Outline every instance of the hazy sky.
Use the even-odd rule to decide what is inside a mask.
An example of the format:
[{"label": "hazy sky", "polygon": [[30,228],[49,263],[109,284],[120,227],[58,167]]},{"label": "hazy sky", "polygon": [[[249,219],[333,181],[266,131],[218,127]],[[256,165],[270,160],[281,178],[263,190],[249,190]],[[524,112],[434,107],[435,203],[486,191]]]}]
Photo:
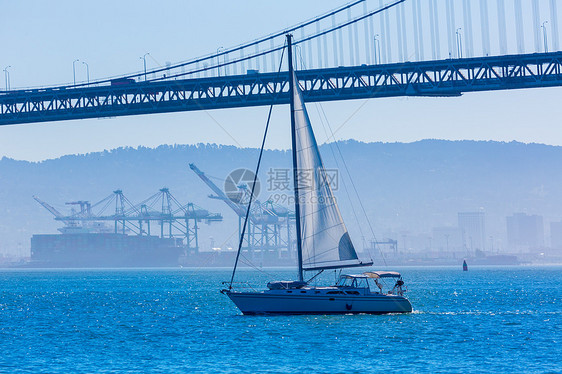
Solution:
[{"label": "hazy sky", "polygon": [[[215,51],[219,47],[230,47],[282,29],[344,4],[342,0],[306,1],[289,0],[273,2],[250,0],[239,2],[225,0],[211,1],[160,1],[157,6],[153,1],[34,1],[0,1],[1,11],[0,33],[3,37],[0,59],[1,68],[11,64],[11,88],[65,83],[73,80],[72,62],[75,58],[89,63],[91,79],[139,71],[143,66],[138,57],[149,51],[152,57],[147,59],[150,68],[185,60]],[[554,88],[467,94],[458,98],[403,98],[334,102],[322,104],[338,139],[352,138],[364,141],[408,142],[426,138],[516,141],[562,145],[562,134],[558,123],[562,115],[562,89]],[[156,146],[162,144],[209,142],[254,147],[259,146],[268,108],[235,109],[58,122],[0,127],[0,155],[25,160],[39,160],[75,153],[84,153],[123,146]],[[275,109],[268,147],[273,148],[289,147],[288,108],[282,105]],[[308,104],[320,143],[327,138],[317,115],[318,104]],[[85,65],[77,64],[77,80],[85,80]],[[3,73],[0,83],[5,86]]]}]

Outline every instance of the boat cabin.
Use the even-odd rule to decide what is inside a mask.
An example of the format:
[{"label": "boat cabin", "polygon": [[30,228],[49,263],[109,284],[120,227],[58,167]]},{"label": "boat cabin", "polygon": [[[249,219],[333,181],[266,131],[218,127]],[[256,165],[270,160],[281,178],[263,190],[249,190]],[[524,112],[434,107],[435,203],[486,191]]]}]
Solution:
[{"label": "boat cabin", "polygon": [[[376,272],[366,272],[362,274],[352,275],[347,274],[341,275],[335,287],[346,289],[369,289],[371,293],[403,295],[404,291],[404,283],[399,272],[388,272],[378,271]],[[385,293],[385,282],[382,280],[389,278],[396,281],[391,289],[389,288]]]}]

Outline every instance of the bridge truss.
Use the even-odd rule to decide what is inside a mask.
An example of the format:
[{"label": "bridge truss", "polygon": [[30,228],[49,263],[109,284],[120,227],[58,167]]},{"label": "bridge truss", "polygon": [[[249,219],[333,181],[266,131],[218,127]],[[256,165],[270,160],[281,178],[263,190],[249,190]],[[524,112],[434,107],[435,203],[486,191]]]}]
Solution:
[{"label": "bridge truss", "polygon": [[[187,61],[112,78],[44,88],[23,89],[0,91],[0,125],[105,117],[281,104],[288,103],[287,74],[277,72],[283,52],[286,33],[293,33],[298,77],[307,102],[401,96],[456,96],[466,92],[560,86],[561,82],[557,0],[551,0],[539,7],[540,0],[527,3],[514,2],[514,19],[506,19],[506,3],[498,0],[496,13],[498,31],[497,40],[491,40],[489,12],[493,6],[486,1],[463,0],[462,15],[454,12],[453,0],[440,2],[433,0],[353,0],[347,4],[289,28],[247,43]],[[525,35],[534,35],[534,53],[526,53]],[[477,47],[472,27],[480,23],[481,45]],[[431,60],[424,59],[431,54]]]},{"label": "bridge truss", "polygon": [[[267,73],[256,73],[235,76],[134,83],[126,86],[107,86],[28,91],[17,91],[0,97],[0,125],[117,116],[257,106],[289,103],[287,74]],[[446,60],[304,70],[297,72],[306,102],[404,96],[458,96],[466,92],[562,86],[562,52],[545,53]]]}]

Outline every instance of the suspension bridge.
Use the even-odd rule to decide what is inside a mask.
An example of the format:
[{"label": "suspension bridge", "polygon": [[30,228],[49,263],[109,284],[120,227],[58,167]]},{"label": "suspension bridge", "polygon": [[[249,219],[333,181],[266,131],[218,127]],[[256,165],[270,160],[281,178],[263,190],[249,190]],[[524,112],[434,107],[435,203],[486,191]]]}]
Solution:
[{"label": "suspension bridge", "polygon": [[562,53],[559,49],[558,11],[557,0],[392,0],[356,0],[331,11],[287,29],[229,49],[219,49],[216,53],[163,67],[110,78],[59,86],[10,89],[9,72],[5,69],[6,90],[0,92],[0,125],[186,111],[257,106],[289,103],[287,66],[280,65],[284,51],[285,34],[293,33],[298,77],[306,102],[405,96],[457,96],[470,92],[562,86]]}]

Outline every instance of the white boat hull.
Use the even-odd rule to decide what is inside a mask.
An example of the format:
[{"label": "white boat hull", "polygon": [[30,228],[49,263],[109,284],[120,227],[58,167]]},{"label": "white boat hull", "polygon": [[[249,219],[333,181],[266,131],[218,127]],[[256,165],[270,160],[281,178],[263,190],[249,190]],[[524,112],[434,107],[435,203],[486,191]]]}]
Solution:
[{"label": "white boat hull", "polygon": [[307,292],[290,294],[272,291],[256,292],[245,292],[223,291],[245,315],[260,314],[353,314],[361,313],[370,314],[405,313],[412,312],[412,307],[409,301],[404,296],[380,294],[358,295],[336,295],[316,294]]}]

